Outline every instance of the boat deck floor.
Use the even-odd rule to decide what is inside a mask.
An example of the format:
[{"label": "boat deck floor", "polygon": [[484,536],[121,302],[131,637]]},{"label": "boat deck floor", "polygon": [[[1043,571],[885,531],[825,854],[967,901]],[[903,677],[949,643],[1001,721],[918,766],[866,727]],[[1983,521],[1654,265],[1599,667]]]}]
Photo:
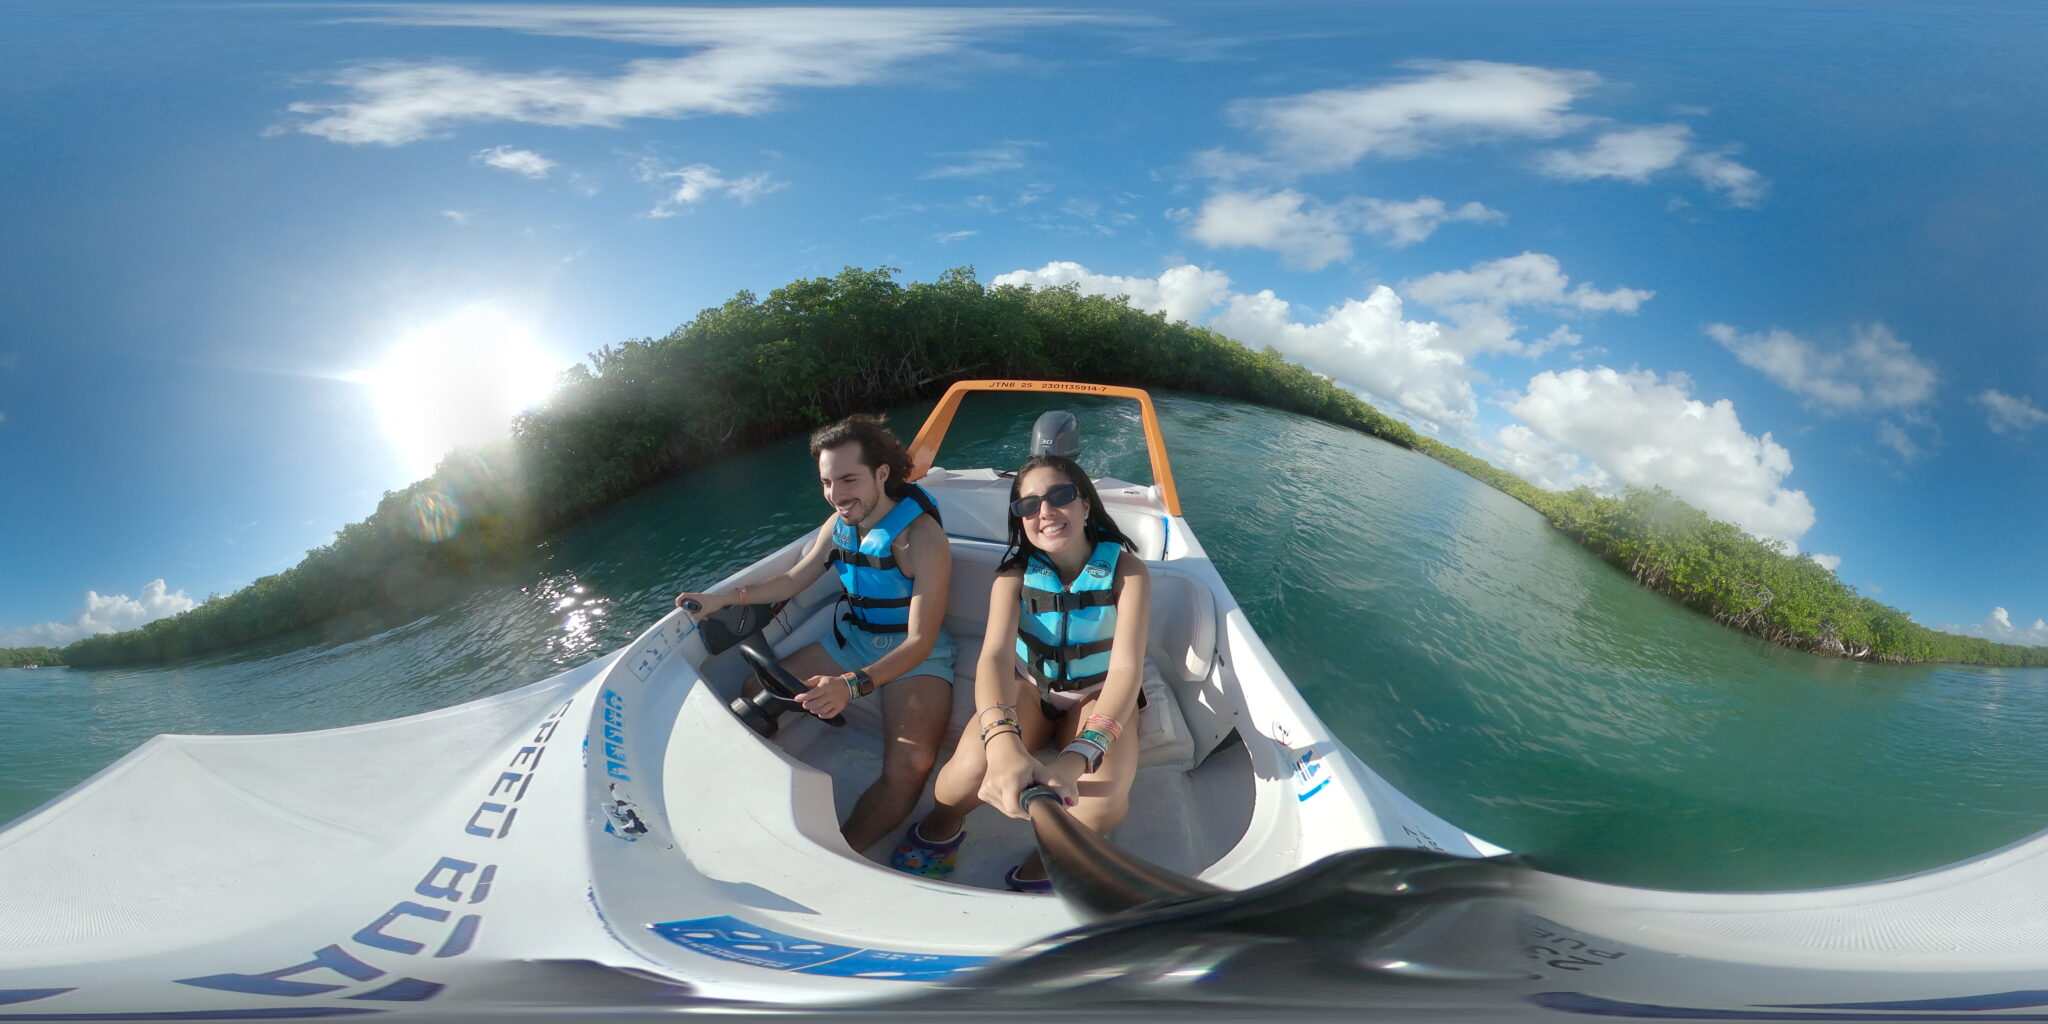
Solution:
[{"label": "boat deck floor", "polygon": [[[1129,815],[1108,836],[1119,849],[1182,874],[1197,875],[1237,843],[1249,822],[1254,796],[1250,760],[1241,744],[1228,743],[1191,771],[1186,764],[1142,765],[1132,786]],[[861,793],[880,775],[882,763],[879,715],[849,712],[848,727],[836,729],[786,714],[778,741],[789,754],[832,777],[836,813],[843,822]],[[965,822],[966,838],[951,882],[1001,891],[1005,871],[1023,862],[1036,848],[1030,824],[981,806]],[[933,805],[930,779],[908,820],[861,855],[883,866],[911,823],[921,820]],[[956,700],[955,719],[937,765],[942,768],[971,709],[971,692],[966,701]]]}]

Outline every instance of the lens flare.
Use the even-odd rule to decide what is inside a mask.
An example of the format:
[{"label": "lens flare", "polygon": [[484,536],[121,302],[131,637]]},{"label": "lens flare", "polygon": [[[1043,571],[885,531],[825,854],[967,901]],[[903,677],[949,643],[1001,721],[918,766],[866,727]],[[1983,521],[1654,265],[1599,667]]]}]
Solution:
[{"label": "lens flare", "polygon": [[462,513],[459,503],[453,498],[439,491],[415,493],[411,503],[411,525],[417,537],[430,543],[439,543],[454,537],[461,528]]}]

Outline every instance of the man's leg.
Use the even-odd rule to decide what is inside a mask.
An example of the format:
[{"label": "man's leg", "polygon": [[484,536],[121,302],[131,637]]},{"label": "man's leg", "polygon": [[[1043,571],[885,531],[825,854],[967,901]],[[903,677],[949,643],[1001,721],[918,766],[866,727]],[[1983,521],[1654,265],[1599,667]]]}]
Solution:
[{"label": "man's leg", "polygon": [[874,696],[883,699],[884,742],[882,775],[860,796],[841,831],[852,850],[862,852],[894,831],[916,804],[938,754],[951,712],[952,686],[936,675],[906,676],[878,687]]}]

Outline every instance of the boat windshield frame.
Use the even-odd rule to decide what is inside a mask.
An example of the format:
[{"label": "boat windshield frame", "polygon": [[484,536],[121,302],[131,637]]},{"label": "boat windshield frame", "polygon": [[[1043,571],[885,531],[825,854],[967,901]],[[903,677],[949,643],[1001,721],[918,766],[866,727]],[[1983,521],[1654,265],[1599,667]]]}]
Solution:
[{"label": "boat windshield frame", "polygon": [[952,384],[933,409],[909,446],[911,470],[906,479],[913,481],[920,479],[929,471],[962,399],[969,393],[979,392],[1071,394],[1136,400],[1139,405],[1155,489],[1168,514],[1178,517],[1181,510],[1163,437],[1152,401],[1146,390],[1130,387],[1077,382],[991,379],[963,381]]}]

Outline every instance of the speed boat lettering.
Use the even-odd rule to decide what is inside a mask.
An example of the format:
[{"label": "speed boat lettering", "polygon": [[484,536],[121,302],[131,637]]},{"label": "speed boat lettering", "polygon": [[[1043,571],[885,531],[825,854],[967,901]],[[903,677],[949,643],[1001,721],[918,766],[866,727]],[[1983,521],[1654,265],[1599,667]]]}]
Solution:
[{"label": "speed boat lettering", "polygon": [[613,689],[607,688],[603,692],[602,732],[607,776],[622,781],[632,781],[628,770],[624,731],[625,715],[624,699]]},{"label": "speed boat lettering", "polygon": [[1439,852],[1448,852],[1429,834],[1410,825],[1404,824],[1402,830],[1418,847],[1433,850]]},{"label": "speed boat lettering", "polygon": [[932,981],[986,964],[990,957],[901,952],[832,944],[777,932],[729,915],[662,923],[649,926],[656,934],[686,949],[715,958],[786,972],[884,980]]},{"label": "speed boat lettering", "polygon": [[521,746],[493,783],[486,795],[464,827],[465,834],[498,840],[509,834],[517,809],[516,805],[523,797],[560,722],[575,701],[565,703],[542,722],[528,743]]},{"label": "speed boat lettering", "polygon": [[[368,962],[383,953],[417,957],[433,946],[432,960],[461,956],[471,950],[484,918],[480,912],[456,917],[453,908],[407,899],[398,900],[384,913],[352,934],[345,942],[359,950],[375,950],[360,956],[336,942],[313,951],[305,961],[258,973],[225,973],[174,980],[178,984],[250,995],[295,998],[326,995],[376,982],[377,987],[340,997],[357,1000],[416,1002],[431,999],[447,987],[441,983],[408,976],[384,981],[393,972]],[[498,867],[443,855],[413,888],[412,894],[439,904],[472,906],[488,899]],[[323,980],[293,979],[306,974]]]}]

